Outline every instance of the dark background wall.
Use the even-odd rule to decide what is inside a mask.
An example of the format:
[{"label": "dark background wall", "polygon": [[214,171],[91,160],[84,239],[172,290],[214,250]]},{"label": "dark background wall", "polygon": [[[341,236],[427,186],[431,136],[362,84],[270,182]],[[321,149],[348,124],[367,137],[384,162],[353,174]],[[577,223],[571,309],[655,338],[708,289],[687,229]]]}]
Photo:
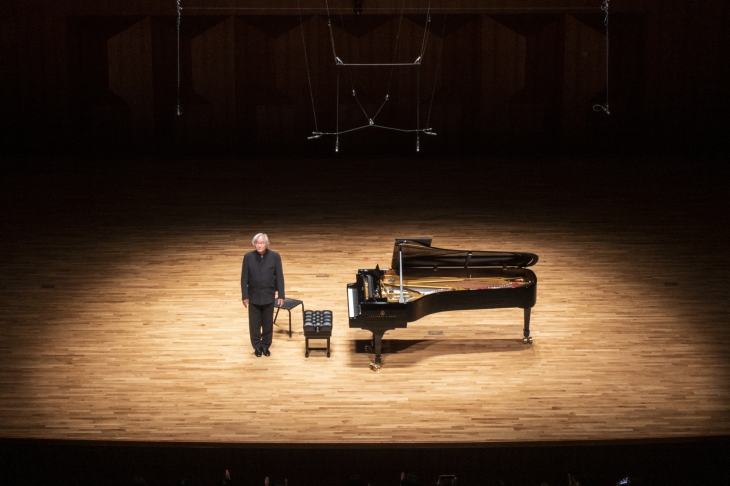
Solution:
[{"label": "dark background wall", "polygon": [[[203,3],[183,2],[180,51],[181,68],[179,98],[183,116],[176,116],[178,97],[176,12],[174,1],[70,1],[6,0],[0,4],[0,149],[5,153],[75,153],[99,150],[109,152],[255,155],[329,153],[335,144],[332,138],[306,141],[315,127],[304,55],[306,47],[319,131],[335,131],[336,77],[323,0],[304,1],[300,12],[293,2],[218,2],[229,9],[202,9]],[[669,149],[716,150],[725,149],[730,78],[728,63],[730,8],[726,2],[688,0],[611,1],[609,98],[611,117],[593,111],[592,106],[606,102],[604,25],[599,1],[499,2],[499,6],[463,0],[434,3],[427,46],[420,73],[420,124],[432,126],[438,137],[422,137],[425,151],[508,152],[517,148],[537,151]],[[391,61],[400,24],[397,60],[410,62],[419,54],[424,32],[426,2],[409,1],[401,24],[399,16],[400,0],[364,1],[362,15],[354,15],[351,1],[330,2],[337,55],[349,62]],[[350,90],[354,87],[367,113],[377,112],[390,79],[389,69],[341,69],[340,130],[368,123]],[[415,68],[396,68],[393,75],[389,101],[376,121],[385,125],[414,129],[416,122]],[[343,148],[413,152],[416,137],[366,130],[342,138]]]}]

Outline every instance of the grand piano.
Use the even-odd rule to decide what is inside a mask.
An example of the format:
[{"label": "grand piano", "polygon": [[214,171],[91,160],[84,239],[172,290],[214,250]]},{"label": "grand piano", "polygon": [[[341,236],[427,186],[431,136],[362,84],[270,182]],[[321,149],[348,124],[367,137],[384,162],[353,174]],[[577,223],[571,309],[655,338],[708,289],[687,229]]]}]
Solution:
[{"label": "grand piano", "polygon": [[396,239],[390,270],[381,270],[377,264],[375,269],[360,269],[357,274],[357,281],[347,286],[348,299],[349,327],[372,331],[375,356],[375,366],[379,367],[382,362],[381,350],[383,334],[389,330],[407,327],[408,322],[413,322],[427,315],[444,311],[516,307],[524,309],[523,343],[528,344],[532,342],[529,326],[531,309],[536,303],[537,276],[528,268],[538,261],[538,255],[522,252],[473,251],[443,249],[432,247],[430,237]]}]

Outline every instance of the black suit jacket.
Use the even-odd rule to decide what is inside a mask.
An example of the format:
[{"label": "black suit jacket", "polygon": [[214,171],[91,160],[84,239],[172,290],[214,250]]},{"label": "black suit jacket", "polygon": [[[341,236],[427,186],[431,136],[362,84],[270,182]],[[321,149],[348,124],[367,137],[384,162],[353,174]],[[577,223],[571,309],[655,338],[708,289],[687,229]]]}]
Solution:
[{"label": "black suit jacket", "polygon": [[242,267],[241,280],[242,300],[249,299],[252,304],[262,305],[269,304],[275,301],[275,294],[278,293],[278,298],[285,299],[284,278],[280,254],[268,249],[262,257],[255,249],[244,256]]}]

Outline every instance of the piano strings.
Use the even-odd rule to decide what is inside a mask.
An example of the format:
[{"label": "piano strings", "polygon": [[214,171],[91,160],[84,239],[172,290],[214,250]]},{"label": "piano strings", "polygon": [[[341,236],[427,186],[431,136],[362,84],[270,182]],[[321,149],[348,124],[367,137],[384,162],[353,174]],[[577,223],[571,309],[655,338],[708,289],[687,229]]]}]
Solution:
[{"label": "piano strings", "polygon": [[[433,276],[429,277],[419,277],[403,278],[404,299],[408,302],[416,300],[426,295],[438,292],[493,289],[521,287],[532,283],[523,277],[487,277],[467,278],[443,276],[445,277]],[[396,273],[389,270],[380,282],[380,295],[389,302],[398,302],[400,295],[399,279]]]}]

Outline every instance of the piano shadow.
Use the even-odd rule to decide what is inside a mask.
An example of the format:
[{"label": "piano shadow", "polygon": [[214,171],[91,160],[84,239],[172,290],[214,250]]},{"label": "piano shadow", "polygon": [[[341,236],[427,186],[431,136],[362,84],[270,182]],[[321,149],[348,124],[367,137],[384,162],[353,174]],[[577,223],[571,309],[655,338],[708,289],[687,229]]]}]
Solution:
[{"label": "piano shadow", "polygon": [[[413,355],[419,361],[424,358],[435,356],[460,355],[486,353],[524,351],[530,350],[533,346],[523,344],[521,339],[509,338],[496,338],[492,339],[465,340],[447,339],[424,339],[420,340],[390,339],[382,341],[382,354],[384,359],[393,354]],[[374,354],[372,340],[354,340],[356,354]]]}]

